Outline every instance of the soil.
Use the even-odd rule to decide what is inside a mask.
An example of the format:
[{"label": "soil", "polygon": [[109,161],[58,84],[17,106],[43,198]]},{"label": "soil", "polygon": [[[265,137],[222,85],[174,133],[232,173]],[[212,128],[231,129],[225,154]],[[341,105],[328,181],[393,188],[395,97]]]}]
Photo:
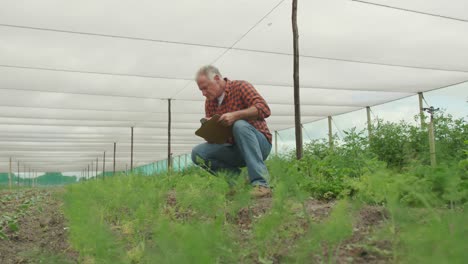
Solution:
[{"label": "soil", "polygon": [[55,196],[62,189],[21,189],[12,191],[0,191],[0,224],[3,230],[2,231],[6,238],[0,238],[0,263],[6,264],[15,263],[77,263],[78,254],[71,249],[67,241],[68,233],[68,229],[67,224],[61,210],[62,202]]},{"label": "soil", "polygon": [[[392,248],[392,245],[390,241],[369,241],[370,234],[377,228],[380,227],[384,219],[388,218],[388,212],[381,207],[371,206],[364,206],[359,212],[352,237],[344,242],[340,248],[337,263],[387,263],[391,262],[390,256],[383,253],[386,252],[390,252]],[[370,247],[374,250],[369,250]]]},{"label": "soil", "polygon": [[[387,213],[382,207],[368,206],[364,206],[358,213],[353,229],[353,233],[351,237],[342,243],[337,252],[339,252],[333,262],[340,263],[390,263],[390,256],[383,254],[383,252],[389,252],[392,244],[388,241],[369,241],[370,235],[374,230],[380,227],[383,221],[387,217]],[[248,208],[242,208],[238,213],[235,219],[244,240],[248,240],[253,222],[268,212],[272,205],[272,198],[264,198],[255,200],[252,206]],[[319,222],[327,218],[335,205],[335,201],[322,201],[313,199],[305,200],[305,209],[310,219],[315,222]],[[289,241],[283,241],[284,247],[275,254],[273,263],[282,263],[283,257],[287,255],[290,246],[295,240],[300,239],[301,235],[300,233],[292,237]],[[299,218],[291,225],[299,226],[304,230],[308,229],[308,224],[305,218]],[[310,263],[321,263],[320,259],[312,257]],[[249,256],[251,260],[256,260],[258,256]],[[322,255],[327,255],[326,248]],[[368,248],[373,248],[373,250],[368,250]],[[302,210],[302,207],[296,210]]]},{"label": "soil", "polygon": [[[17,263],[78,263],[78,253],[71,249],[67,241],[68,233],[67,223],[61,211],[61,202],[56,195],[62,189],[26,189],[11,191],[0,191],[0,224],[3,234],[8,238],[0,240],[0,263],[10,264]],[[365,206],[357,213],[352,236],[341,244],[336,254],[335,263],[391,263],[390,257],[384,253],[391,251],[391,243],[387,241],[371,241],[370,237],[373,231],[380,227],[387,214],[383,207]],[[226,217],[238,226],[243,243],[247,244],[252,233],[252,225],[260,218],[268,213],[272,206],[272,198],[255,199],[249,207],[240,209],[236,215]],[[335,205],[335,201],[321,201],[313,199],[309,199],[302,205],[294,207],[297,212],[305,211],[311,221],[319,222],[327,218]],[[284,246],[275,253],[273,263],[282,263],[292,246],[308,228],[306,217],[299,217],[291,223],[285,226],[298,233],[293,235],[286,241],[282,241]],[[178,208],[175,193],[171,192],[167,197],[166,206]],[[16,224],[19,230],[12,230],[5,217],[16,218]],[[190,212],[180,212],[176,211],[176,218],[190,218]],[[258,256],[246,256],[246,262],[254,262],[258,260]],[[321,261],[312,256],[310,263],[316,263]],[[324,248],[323,256],[327,254]]]}]

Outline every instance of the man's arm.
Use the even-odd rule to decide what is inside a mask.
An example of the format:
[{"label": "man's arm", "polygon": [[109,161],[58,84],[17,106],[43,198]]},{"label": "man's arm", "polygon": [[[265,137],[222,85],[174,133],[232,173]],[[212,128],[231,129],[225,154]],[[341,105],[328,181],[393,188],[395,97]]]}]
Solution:
[{"label": "man's arm", "polygon": [[266,118],[270,116],[271,112],[268,105],[261,95],[256,90],[250,83],[244,82],[239,89],[239,95],[242,99],[249,107],[245,109],[225,114],[221,116],[219,122],[224,125],[228,126],[232,125],[235,121],[240,120],[249,120],[262,119]]},{"label": "man's arm", "polygon": [[253,120],[258,119],[259,115],[259,110],[254,106],[249,107],[249,108],[237,111],[224,114],[221,116],[218,122],[225,126],[231,126],[235,121],[240,120]]},{"label": "man's arm", "polygon": [[271,114],[270,108],[264,99],[258,92],[254,87],[253,85],[247,82],[244,82],[240,88],[239,92],[241,97],[246,103],[249,107],[249,108],[253,106],[257,109],[257,114],[256,119],[263,119],[268,118]]}]

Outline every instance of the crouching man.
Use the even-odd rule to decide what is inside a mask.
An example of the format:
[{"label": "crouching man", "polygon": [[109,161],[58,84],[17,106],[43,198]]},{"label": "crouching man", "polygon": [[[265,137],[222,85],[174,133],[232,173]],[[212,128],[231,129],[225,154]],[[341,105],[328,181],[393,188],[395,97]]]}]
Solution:
[{"label": "crouching man", "polygon": [[216,114],[220,116],[219,122],[224,126],[232,126],[233,137],[224,144],[203,143],[195,147],[192,151],[192,159],[195,164],[201,165],[213,174],[222,171],[239,175],[241,167],[247,167],[250,183],[253,187],[251,194],[255,197],[264,197],[272,195],[268,182],[269,174],[264,162],[271,151],[272,136],[264,119],[270,116],[270,109],[266,102],[251,84],[245,81],[224,79],[216,67],[209,65],[201,68],[196,75],[196,81],[200,90],[205,98],[205,118],[209,119]]}]

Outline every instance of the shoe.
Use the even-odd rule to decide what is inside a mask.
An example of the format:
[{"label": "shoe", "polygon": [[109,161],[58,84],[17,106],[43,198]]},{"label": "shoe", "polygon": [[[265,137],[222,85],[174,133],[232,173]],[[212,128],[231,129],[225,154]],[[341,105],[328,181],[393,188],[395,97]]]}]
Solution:
[{"label": "shoe", "polygon": [[271,197],[272,195],[272,193],[271,188],[263,186],[254,186],[250,193],[253,198],[258,198]]}]

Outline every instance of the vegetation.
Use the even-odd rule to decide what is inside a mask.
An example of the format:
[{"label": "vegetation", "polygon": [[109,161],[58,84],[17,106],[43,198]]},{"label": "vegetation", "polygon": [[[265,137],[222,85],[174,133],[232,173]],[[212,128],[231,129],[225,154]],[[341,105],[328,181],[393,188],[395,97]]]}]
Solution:
[{"label": "vegetation", "polygon": [[274,194],[272,199],[250,200],[244,174],[237,178],[215,177],[197,168],[191,168],[179,173],[155,175],[151,177],[137,175],[108,177],[103,181],[88,181],[68,186],[63,198],[65,202],[64,210],[70,225],[70,238],[72,245],[80,254],[80,260],[85,263],[155,263],[221,263],[333,263],[378,261],[404,263],[465,263],[468,258],[465,239],[468,234],[466,205],[468,196],[468,125],[463,119],[455,120],[449,115],[441,114],[435,118],[437,149],[439,165],[432,168],[429,163],[427,130],[403,122],[396,124],[378,120],[373,125],[373,134],[370,142],[364,132],[353,129],[345,132],[345,137],[335,141],[333,149],[328,149],[328,142],[316,141],[308,144],[302,161],[295,160],[292,153],[284,157],[273,157],[268,162]]}]

